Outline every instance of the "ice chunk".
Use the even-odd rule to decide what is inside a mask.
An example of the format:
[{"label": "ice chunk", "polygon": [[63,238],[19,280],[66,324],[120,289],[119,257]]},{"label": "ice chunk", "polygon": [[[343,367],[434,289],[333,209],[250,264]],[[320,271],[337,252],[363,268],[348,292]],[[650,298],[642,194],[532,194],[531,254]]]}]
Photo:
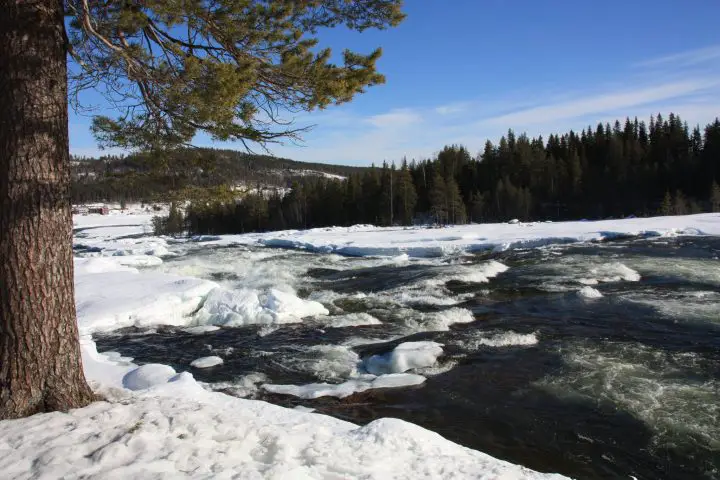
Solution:
[{"label": "ice chunk", "polygon": [[189,327],[182,330],[191,334],[202,334],[216,331],[221,329],[220,327],[212,325],[201,325],[199,326]]},{"label": "ice chunk", "polygon": [[280,318],[291,318],[300,319],[306,317],[318,315],[328,315],[329,311],[320,303],[314,301],[301,299],[293,293],[285,292],[274,288],[269,291],[265,304],[266,308],[271,310]]},{"label": "ice chunk", "polygon": [[372,383],[372,389],[383,388],[396,388],[410,386],[419,385],[425,382],[426,378],[422,375],[403,373],[395,373],[391,374],[379,375]]},{"label": "ice chunk", "polygon": [[425,382],[426,378],[420,375],[403,373],[397,373],[377,376],[371,375],[363,375],[339,384],[317,383],[302,385],[281,385],[265,384],[261,387],[267,391],[273,393],[293,396],[305,399],[314,399],[327,396],[341,398],[372,389],[385,388],[395,388],[418,385]]},{"label": "ice chunk", "polygon": [[196,323],[230,326],[239,326],[255,324],[267,324],[296,323],[305,317],[319,315],[326,315],[330,312],[319,302],[301,299],[293,293],[270,289],[267,294],[251,289],[229,290],[222,287],[212,291],[196,316]]},{"label": "ice chunk", "polygon": [[363,366],[368,373],[379,375],[393,373],[402,373],[412,369],[433,366],[438,358],[443,352],[442,345],[431,341],[421,341],[417,342],[406,342],[399,345],[391,352],[381,355],[374,355],[364,361]]},{"label": "ice chunk", "polygon": [[176,375],[176,371],[171,366],[160,364],[146,364],[135,369],[127,373],[123,378],[122,382],[124,387],[133,390],[142,390],[150,388],[157,385],[165,384]]},{"label": "ice chunk", "polygon": [[193,360],[190,364],[191,367],[202,369],[203,368],[208,368],[223,364],[224,360],[220,357],[216,356],[206,356],[208,357],[203,357]]},{"label": "ice chunk", "polygon": [[576,293],[580,296],[584,298],[593,299],[602,298],[603,296],[601,292],[594,288],[589,286],[586,286],[582,288]]}]

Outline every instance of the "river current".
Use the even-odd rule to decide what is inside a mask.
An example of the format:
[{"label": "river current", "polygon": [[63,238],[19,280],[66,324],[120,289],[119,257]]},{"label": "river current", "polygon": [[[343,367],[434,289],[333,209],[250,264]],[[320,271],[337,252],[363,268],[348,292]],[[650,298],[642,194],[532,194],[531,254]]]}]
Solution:
[{"label": "river current", "polygon": [[[678,237],[567,245],[431,259],[387,258],[356,258],[268,248],[176,246],[178,254],[152,270],[213,280],[228,288],[291,288],[303,297],[319,301],[330,311],[330,316],[305,319],[302,323],[224,328],[206,332],[169,327],[144,330],[133,328],[95,336],[99,352],[115,351],[139,363],[162,363],[190,372],[210,389],[287,406],[306,408],[361,424],[386,416],[401,418],[430,429],[457,443],[539,471],[556,472],[579,478],[720,478],[720,238]],[[414,387],[367,390],[344,398],[322,397],[313,400],[266,392],[264,384],[340,383],[355,376],[359,360],[390,351],[401,342],[431,340],[444,346],[436,364],[416,371],[428,380]],[[190,369],[190,361],[209,354],[223,357],[224,365],[206,369]]]}]

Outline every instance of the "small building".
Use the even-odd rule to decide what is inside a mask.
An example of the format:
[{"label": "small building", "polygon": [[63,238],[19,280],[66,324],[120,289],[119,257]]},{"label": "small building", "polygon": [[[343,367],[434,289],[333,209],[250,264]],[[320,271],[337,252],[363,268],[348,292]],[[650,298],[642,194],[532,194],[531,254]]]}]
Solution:
[{"label": "small building", "polygon": [[95,214],[108,215],[109,213],[109,208],[105,205],[101,205],[103,206],[95,206],[88,208],[88,213]]},{"label": "small building", "polygon": [[72,209],[72,214],[75,215],[86,215],[90,212],[89,211],[87,207],[83,205],[84,206],[73,206]]}]

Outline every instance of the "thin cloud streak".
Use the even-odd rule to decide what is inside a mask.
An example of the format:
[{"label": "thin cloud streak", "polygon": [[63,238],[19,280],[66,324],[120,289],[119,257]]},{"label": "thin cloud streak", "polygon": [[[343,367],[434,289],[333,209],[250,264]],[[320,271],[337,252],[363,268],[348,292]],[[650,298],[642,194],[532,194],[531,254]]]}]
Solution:
[{"label": "thin cloud streak", "polygon": [[592,114],[600,114],[605,112],[639,106],[660,101],[669,100],[702,92],[710,88],[720,86],[720,79],[706,79],[671,83],[622,92],[615,92],[577,99],[557,104],[540,106],[482,120],[476,125],[481,126],[489,126],[504,125],[510,128],[517,124],[526,125],[575,118]]},{"label": "thin cloud streak", "polygon": [[635,66],[645,68],[663,66],[683,66],[687,67],[707,63],[716,60],[720,60],[720,45],[713,46],[687,51],[652,59],[637,63]]},{"label": "thin cloud streak", "polygon": [[365,122],[377,128],[384,128],[403,127],[422,122],[422,117],[416,112],[411,109],[400,109],[385,113],[371,116],[365,119]]}]

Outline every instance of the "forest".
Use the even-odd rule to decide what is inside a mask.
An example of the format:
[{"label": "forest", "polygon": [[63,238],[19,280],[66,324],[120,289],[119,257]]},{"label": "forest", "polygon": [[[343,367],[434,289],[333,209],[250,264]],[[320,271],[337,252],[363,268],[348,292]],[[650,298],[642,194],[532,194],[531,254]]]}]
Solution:
[{"label": "forest", "polygon": [[[671,113],[666,118],[659,114],[646,122],[631,118],[562,134],[533,138],[510,131],[495,144],[489,141],[476,156],[459,144],[444,147],[434,158],[399,162],[366,168],[310,164],[223,150],[198,150],[158,162],[149,157],[137,156],[101,163],[113,171],[91,175],[76,173],[73,196],[75,201],[124,199],[190,201],[184,210],[174,207],[169,218],[156,221],[159,231],[167,233],[220,234],[369,223],[379,225],[446,224],[524,220],[598,219],[637,216],[684,214],[720,210],[720,121],[691,129],[679,116]],[[277,175],[310,168],[346,177],[346,181],[320,176]],[[258,187],[240,195],[232,190],[232,184],[239,181]],[[99,164],[85,159],[75,164],[97,168]]]},{"label": "forest", "polygon": [[509,132],[495,144],[489,141],[478,155],[474,156],[463,146],[446,146],[432,159],[402,161],[398,164],[385,164],[350,174],[345,182],[318,178],[294,182],[288,194],[248,194],[238,201],[192,202],[184,216],[176,208],[164,225],[175,231],[187,229],[192,233],[217,234],[369,223],[377,225],[446,224],[524,220],[600,219],[639,216],[685,214],[720,210],[720,119],[702,129],[698,126],[692,129],[676,114],[658,115],[646,122],[633,119],[589,127],[581,131],[535,138]]}]

